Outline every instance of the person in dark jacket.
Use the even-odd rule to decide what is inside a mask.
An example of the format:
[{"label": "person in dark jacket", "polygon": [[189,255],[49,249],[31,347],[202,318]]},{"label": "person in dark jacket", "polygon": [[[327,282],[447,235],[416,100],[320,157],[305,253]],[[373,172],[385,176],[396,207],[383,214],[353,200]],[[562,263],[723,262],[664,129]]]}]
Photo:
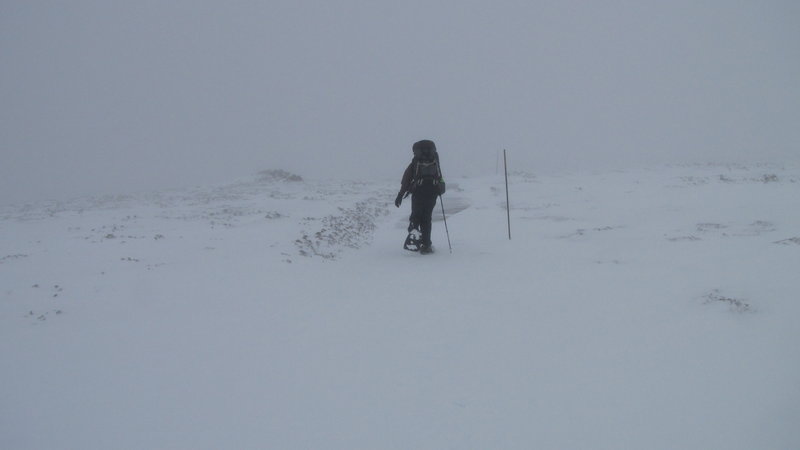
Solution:
[{"label": "person in dark jacket", "polygon": [[432,249],[431,239],[432,215],[438,196],[445,193],[445,185],[442,175],[437,151],[434,142],[430,140],[422,140],[413,144],[412,148],[414,156],[403,175],[401,183],[401,188],[395,200],[395,206],[400,207],[402,200],[410,194],[412,198],[410,221],[408,231],[419,230],[421,234],[419,249],[420,253],[430,253]]}]

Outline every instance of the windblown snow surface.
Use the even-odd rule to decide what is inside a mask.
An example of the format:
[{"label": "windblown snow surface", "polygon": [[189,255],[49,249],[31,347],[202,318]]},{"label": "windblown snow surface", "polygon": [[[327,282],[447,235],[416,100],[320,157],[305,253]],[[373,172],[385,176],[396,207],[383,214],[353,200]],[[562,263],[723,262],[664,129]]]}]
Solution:
[{"label": "windblown snow surface", "polygon": [[227,185],[186,190],[0,208],[0,449],[800,449],[800,171],[797,167],[694,165],[610,172],[510,175],[511,241],[507,235],[503,175],[450,180],[444,200],[452,252],[441,219],[434,223],[435,254],[422,256],[402,250],[410,200],[397,210],[392,203],[399,183],[312,181],[274,170]]}]

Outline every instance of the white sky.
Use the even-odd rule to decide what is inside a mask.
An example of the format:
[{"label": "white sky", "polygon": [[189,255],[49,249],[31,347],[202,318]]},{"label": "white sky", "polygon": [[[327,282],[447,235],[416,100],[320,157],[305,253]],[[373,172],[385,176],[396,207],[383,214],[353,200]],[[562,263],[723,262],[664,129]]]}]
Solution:
[{"label": "white sky", "polygon": [[664,162],[797,161],[800,150],[800,3],[793,1],[404,1],[129,1],[89,0],[57,1],[0,0],[0,204],[87,194],[116,193],[223,181],[269,168],[283,168],[307,177],[368,178],[400,177],[416,140],[427,138],[437,141],[446,175],[494,172],[497,151],[507,147],[513,166],[530,171]]}]

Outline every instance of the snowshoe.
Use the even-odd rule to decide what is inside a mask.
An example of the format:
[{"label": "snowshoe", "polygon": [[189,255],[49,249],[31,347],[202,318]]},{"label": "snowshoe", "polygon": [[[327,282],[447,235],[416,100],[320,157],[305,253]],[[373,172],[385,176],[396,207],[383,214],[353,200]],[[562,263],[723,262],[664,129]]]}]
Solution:
[{"label": "snowshoe", "polygon": [[403,246],[404,249],[415,252],[420,251],[421,243],[421,232],[416,229],[411,229],[407,237]]}]

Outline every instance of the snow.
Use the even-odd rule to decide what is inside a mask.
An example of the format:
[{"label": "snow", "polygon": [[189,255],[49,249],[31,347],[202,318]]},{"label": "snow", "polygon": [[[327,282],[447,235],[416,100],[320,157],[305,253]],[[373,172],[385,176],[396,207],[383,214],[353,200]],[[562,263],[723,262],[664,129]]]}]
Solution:
[{"label": "snow", "polygon": [[410,201],[397,210],[392,203],[399,183],[297,179],[277,170],[221,186],[2,208],[0,217],[0,448],[17,449],[418,448],[591,449],[800,449],[800,338],[797,270],[800,265],[800,168],[789,166],[688,165],[614,171],[547,174],[512,173],[510,181],[512,241],[507,238],[503,175],[449,180],[444,200],[453,253],[449,253],[440,207],[436,206],[433,238],[437,253],[423,256],[401,250]]}]

